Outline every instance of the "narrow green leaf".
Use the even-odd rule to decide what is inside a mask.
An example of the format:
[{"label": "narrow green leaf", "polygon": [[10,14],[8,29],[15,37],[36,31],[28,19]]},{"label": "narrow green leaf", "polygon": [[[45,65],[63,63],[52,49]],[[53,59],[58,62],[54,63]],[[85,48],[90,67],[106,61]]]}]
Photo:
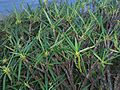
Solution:
[{"label": "narrow green leaf", "polygon": [[2,90],[6,90],[6,73],[3,78],[3,86]]},{"label": "narrow green leaf", "polygon": [[20,60],[18,70],[18,82],[20,80],[21,72],[22,64],[22,60]]},{"label": "narrow green leaf", "polygon": [[96,46],[90,46],[92,47],[88,47],[79,51],[79,53],[84,52],[91,49],[95,47]]},{"label": "narrow green leaf", "polygon": [[95,53],[97,52],[92,51],[96,58],[102,62],[102,59]]},{"label": "narrow green leaf", "polygon": [[71,40],[70,40],[66,34],[64,34],[65,38],[65,39],[72,49],[75,51],[75,47]]},{"label": "narrow green leaf", "polygon": [[75,50],[77,53],[79,49],[78,46],[77,39],[75,37]]},{"label": "narrow green leaf", "polygon": [[50,48],[54,48],[54,47],[59,45],[60,44],[65,40],[63,39],[61,40],[60,41],[55,43],[55,44],[50,47]]},{"label": "narrow green leaf", "polygon": [[50,25],[52,26],[52,21],[51,21],[49,16],[45,10],[44,8],[43,10],[48,20]]}]

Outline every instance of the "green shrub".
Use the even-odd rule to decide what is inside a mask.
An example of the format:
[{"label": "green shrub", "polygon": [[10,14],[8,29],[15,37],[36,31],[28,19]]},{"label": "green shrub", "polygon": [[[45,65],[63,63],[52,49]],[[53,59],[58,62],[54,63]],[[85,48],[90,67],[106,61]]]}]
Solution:
[{"label": "green shrub", "polygon": [[84,8],[84,6],[88,3],[84,1],[80,2],[79,0],[75,3],[70,5],[66,2],[57,4],[55,1],[48,4],[44,4],[40,3],[40,8],[36,7],[33,11],[28,4],[28,8],[24,8],[25,11],[19,12],[15,9],[13,14],[12,14],[4,20],[0,22],[0,88],[4,90],[90,90],[97,90],[95,89],[103,90],[103,89],[107,90],[113,88],[113,81],[111,77],[109,77],[110,73],[109,66],[113,66],[112,61],[119,59],[117,58],[120,54],[120,22],[119,18],[120,14],[119,2],[113,3],[112,0],[101,0],[98,2],[94,3],[95,7],[95,11],[91,11],[88,7],[88,12],[80,12],[80,8]]}]

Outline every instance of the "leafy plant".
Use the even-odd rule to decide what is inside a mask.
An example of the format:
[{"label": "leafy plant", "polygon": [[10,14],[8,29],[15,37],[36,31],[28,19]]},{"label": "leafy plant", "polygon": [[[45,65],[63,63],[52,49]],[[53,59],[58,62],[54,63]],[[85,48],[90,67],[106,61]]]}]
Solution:
[{"label": "leafy plant", "polygon": [[[0,23],[0,84],[0,89],[3,90],[35,90],[90,90],[103,89],[107,90],[108,89],[112,90],[116,85],[112,85],[114,82],[112,76],[110,76],[112,71],[111,71],[110,67],[114,66],[113,60],[119,60],[120,52],[120,32],[119,27],[120,23],[118,19],[120,15],[118,1],[116,0],[116,4],[111,0],[100,0],[97,2],[90,0],[83,0],[81,1],[77,0],[73,4],[68,3],[69,0],[64,1],[59,3],[55,0],[49,3],[45,0],[46,1],[39,0],[39,6],[32,10],[29,4],[27,8],[23,7],[23,11],[19,12],[15,8],[13,13]],[[89,6],[92,2],[95,10],[91,10]],[[86,7],[88,7],[86,11],[84,11]]]}]

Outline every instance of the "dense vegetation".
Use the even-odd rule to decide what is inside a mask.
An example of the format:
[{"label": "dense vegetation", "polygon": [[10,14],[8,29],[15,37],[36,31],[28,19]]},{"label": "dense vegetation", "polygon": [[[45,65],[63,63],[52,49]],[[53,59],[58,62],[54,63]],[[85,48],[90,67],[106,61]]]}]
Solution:
[{"label": "dense vegetation", "polygon": [[89,6],[88,2],[84,1],[76,0],[76,2],[72,4],[65,2],[56,3],[55,1],[49,4],[45,3],[41,3],[41,0],[40,1],[40,6],[32,10],[28,4],[28,8],[24,8],[24,11],[18,11],[15,9],[13,14],[8,17],[2,21],[0,21],[0,89],[3,90],[98,90],[120,90],[120,71],[119,73],[120,66],[119,62],[120,54],[120,7],[119,1],[113,2],[115,0],[100,0],[97,2],[90,2],[94,4],[94,10],[89,8],[84,12],[83,8],[87,5]]}]

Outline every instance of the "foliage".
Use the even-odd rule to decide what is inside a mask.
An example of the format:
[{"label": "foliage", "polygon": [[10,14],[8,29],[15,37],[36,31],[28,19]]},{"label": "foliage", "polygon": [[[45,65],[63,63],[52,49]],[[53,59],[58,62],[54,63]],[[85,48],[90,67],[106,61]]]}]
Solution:
[{"label": "foliage", "polygon": [[[82,1],[76,0],[76,2],[72,4],[65,2],[56,3],[55,0],[49,4],[45,3],[46,4],[42,3],[42,0],[39,0],[40,6],[32,10],[28,4],[28,8],[24,8],[24,11],[19,12],[15,9],[13,14],[12,14],[3,21],[0,22],[0,88],[3,90],[82,90],[111,89],[112,80],[109,78],[108,67],[113,65],[112,62],[113,60],[117,60],[120,54],[120,22],[119,18],[120,14],[119,1],[113,3],[112,0],[99,0],[98,2],[94,2],[91,0],[94,5],[95,11],[88,8],[86,12],[83,11],[84,7],[89,4],[86,0]],[[106,76],[108,78],[105,80]]]}]

